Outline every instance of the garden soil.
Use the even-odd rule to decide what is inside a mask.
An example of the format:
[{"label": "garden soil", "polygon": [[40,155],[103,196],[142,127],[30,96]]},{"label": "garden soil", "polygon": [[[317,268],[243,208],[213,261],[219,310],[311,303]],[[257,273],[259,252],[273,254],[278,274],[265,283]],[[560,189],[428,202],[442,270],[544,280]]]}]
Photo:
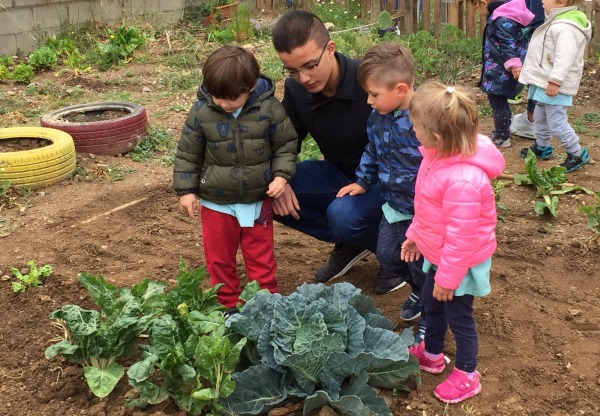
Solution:
[{"label": "garden soil", "polygon": [[[191,267],[204,266],[201,223],[178,212],[178,201],[171,189],[171,168],[155,163],[137,163],[126,157],[103,157],[78,153],[79,167],[98,174],[95,182],[71,179],[17,198],[14,207],[0,207],[0,416],[65,416],[184,415],[171,401],[144,409],[126,408],[124,397],[131,393],[124,377],[110,397],[100,400],[90,393],[80,368],[59,359],[46,360],[43,353],[60,331],[51,325],[48,314],[66,304],[73,303],[92,308],[88,292],[77,282],[80,271],[102,276],[112,284],[132,286],[144,278],[159,279],[174,284],[180,257]],[[600,414],[600,271],[598,246],[587,241],[593,235],[578,207],[593,203],[593,197],[583,194],[560,195],[557,218],[541,217],[533,212],[534,189],[507,182],[499,201],[508,208],[497,228],[498,247],[491,272],[492,294],[475,302],[475,316],[479,333],[479,366],[483,387],[482,394],[461,404],[446,407],[434,398],[431,390],[446,377],[451,366],[441,375],[423,374],[421,390],[409,393],[381,391],[396,415],[528,415],[571,416]],[[91,102],[110,91],[129,92],[133,100],[145,105],[152,126],[163,127],[177,139],[187,110],[196,93],[168,93],[160,83],[160,68],[135,63],[102,74],[62,75],[45,74],[35,82],[51,81],[62,92],[77,87],[86,92],[79,102]],[[305,282],[312,282],[315,271],[327,258],[332,246],[276,224],[275,243],[280,289],[286,295]],[[371,286],[379,265],[372,254],[336,281],[348,281],[362,289],[402,331],[408,325],[399,319],[399,308],[409,293],[408,287],[382,296],[375,295]],[[54,266],[54,274],[41,286],[16,295],[11,289],[11,266],[25,270],[29,259]],[[570,116],[574,121],[586,113],[600,114],[599,76],[593,63],[587,64],[583,85]],[[28,109],[56,109],[55,96],[27,96],[23,87],[3,84],[0,89],[4,95],[21,97]],[[513,146],[502,151],[507,161],[506,175],[525,171],[519,150],[534,143],[527,139],[512,138]],[[595,162],[567,176],[570,182],[600,191],[600,168]],[[585,123],[589,130],[580,137],[594,158],[600,159],[599,124]],[[127,167],[132,171],[121,180],[110,182],[108,169]],[[16,125],[37,124],[14,111],[8,114]],[[482,132],[493,129],[490,115],[482,119]],[[455,347],[450,335],[445,352],[453,360]],[[461,82],[473,87],[477,75],[472,75]],[[241,258],[238,273],[246,280]],[[486,104],[484,95],[478,95],[479,104]],[[512,109],[523,112],[524,104]],[[550,168],[551,161],[538,164]]]}]

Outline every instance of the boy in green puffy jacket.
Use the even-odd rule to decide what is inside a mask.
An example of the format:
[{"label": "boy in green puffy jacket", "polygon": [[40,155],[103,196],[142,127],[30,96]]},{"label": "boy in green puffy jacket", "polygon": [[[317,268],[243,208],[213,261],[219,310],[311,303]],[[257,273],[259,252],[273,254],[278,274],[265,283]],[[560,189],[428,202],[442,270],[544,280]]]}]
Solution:
[{"label": "boy in green puffy jacket", "polygon": [[223,46],[209,56],[203,68],[203,83],[197,93],[198,99],[191,109],[185,122],[175,158],[173,178],[175,191],[180,197],[180,210],[193,218],[198,210],[198,197],[201,202],[200,213],[204,252],[211,285],[223,284],[218,293],[219,300],[226,308],[235,308],[241,292],[236,263],[237,250],[241,248],[249,281],[257,280],[261,288],[277,293],[276,265],[273,249],[273,215],[271,199],[282,195],[285,186],[295,174],[297,147],[297,135],[281,104],[274,96],[274,86],[271,80],[261,75],[258,63],[252,53],[238,46]]}]

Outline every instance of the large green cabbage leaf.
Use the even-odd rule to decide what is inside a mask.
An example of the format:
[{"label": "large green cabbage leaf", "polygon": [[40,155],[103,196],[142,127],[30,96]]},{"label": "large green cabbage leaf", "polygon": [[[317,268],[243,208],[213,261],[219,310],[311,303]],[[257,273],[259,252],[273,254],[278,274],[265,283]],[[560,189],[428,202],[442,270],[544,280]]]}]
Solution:
[{"label": "large green cabbage leaf", "polygon": [[408,345],[413,342],[410,329],[400,336],[393,331],[393,324],[374,303],[373,299],[362,295],[360,290],[347,282],[327,286],[320,284],[305,284],[288,296],[261,292],[247,302],[240,313],[229,318],[227,324],[230,330],[249,339],[246,354],[257,358],[234,375],[237,390],[224,401],[224,406],[231,414],[250,415],[262,413],[283,402],[310,396],[305,402],[305,410],[327,404],[348,414],[362,415],[375,414],[381,415],[390,414],[385,401],[376,396],[371,386],[408,390],[421,384],[418,363],[408,354]]}]

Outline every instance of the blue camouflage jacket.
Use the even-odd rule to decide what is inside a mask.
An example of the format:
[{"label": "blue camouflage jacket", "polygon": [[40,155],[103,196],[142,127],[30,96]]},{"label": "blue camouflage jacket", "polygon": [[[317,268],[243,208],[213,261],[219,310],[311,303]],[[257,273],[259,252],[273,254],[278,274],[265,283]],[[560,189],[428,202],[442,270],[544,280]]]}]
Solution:
[{"label": "blue camouflage jacket", "polygon": [[416,138],[410,118],[408,109],[397,112],[392,112],[382,116],[375,109],[371,113],[367,123],[367,130],[368,142],[356,172],[356,183],[367,190],[379,180],[381,187],[381,192],[384,198],[392,208],[401,213],[410,215],[414,215],[414,199],[416,178],[419,166],[422,160],[422,156],[418,149],[420,145]]}]

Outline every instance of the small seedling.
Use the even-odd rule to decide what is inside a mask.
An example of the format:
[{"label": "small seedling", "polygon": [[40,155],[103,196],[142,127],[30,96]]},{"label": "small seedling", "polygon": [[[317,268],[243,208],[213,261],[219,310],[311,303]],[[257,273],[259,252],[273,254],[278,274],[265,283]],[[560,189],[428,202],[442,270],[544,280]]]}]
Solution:
[{"label": "small seedling", "polygon": [[579,207],[579,211],[586,214],[588,222],[587,223],[588,227],[593,231],[594,235],[588,240],[586,245],[589,247],[595,243],[600,245],[600,191],[595,194],[595,205],[587,205]]},{"label": "small seedling", "polygon": [[29,265],[29,272],[26,274],[22,274],[20,270],[14,267],[10,269],[14,277],[20,281],[12,282],[12,290],[16,293],[24,292],[31,287],[38,287],[42,285],[41,277],[50,277],[53,272],[52,265],[45,265],[39,268],[36,267],[34,260],[30,260],[26,263]]}]

